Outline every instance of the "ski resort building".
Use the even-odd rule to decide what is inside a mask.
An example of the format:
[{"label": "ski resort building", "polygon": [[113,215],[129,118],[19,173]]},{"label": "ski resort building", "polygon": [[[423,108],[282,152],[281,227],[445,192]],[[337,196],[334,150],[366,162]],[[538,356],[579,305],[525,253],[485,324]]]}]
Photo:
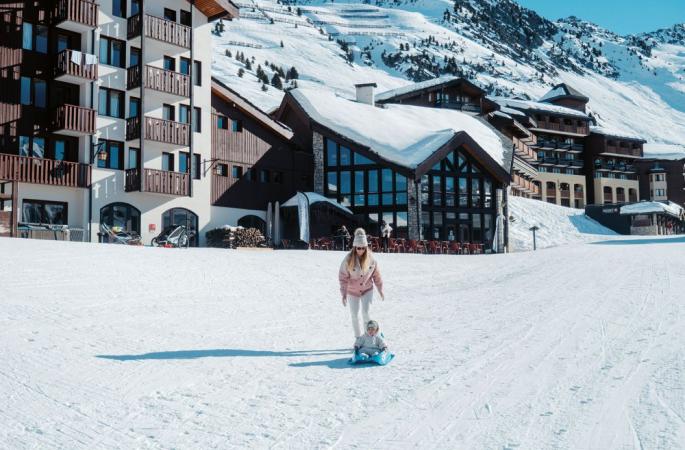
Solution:
[{"label": "ski resort building", "polygon": [[640,175],[639,187],[641,198],[653,201],[664,201],[669,200],[681,206],[685,206],[685,154],[681,152],[675,153],[649,154],[642,159],[637,161],[636,165]]},{"label": "ski resort building", "polygon": [[585,168],[589,202],[593,204],[631,203],[638,202],[640,198],[639,176],[636,163],[643,155],[643,145],[645,141],[639,137],[596,126],[590,126],[591,133],[586,139],[586,149]]},{"label": "ski resort building", "polygon": [[589,136],[591,119],[584,109],[589,99],[564,83],[553,88],[538,101],[502,98],[495,99],[503,112],[516,117],[512,110],[516,110],[525,115],[524,125],[536,136],[530,146],[537,154],[537,160],[532,162],[538,173],[536,179],[539,186],[539,196],[533,197],[555,204],[580,208],[584,207],[588,202],[585,163],[585,138]]},{"label": "ski resort building", "polygon": [[211,177],[204,168],[211,163],[211,26],[210,21],[218,17],[236,17],[238,8],[226,0],[144,2],[139,0],[53,0],[4,3],[0,17],[2,28],[0,59],[3,86],[0,113],[0,196],[4,234],[17,235],[19,222],[64,225],[72,229],[71,239],[98,240],[99,224],[140,233],[146,243],[167,223],[183,223],[196,232],[207,227],[211,220],[210,201]]},{"label": "ski resort building", "polygon": [[311,190],[313,169],[313,161],[311,152],[297,151],[292,143],[293,132],[218,80],[212,79],[211,164],[204,169],[211,174],[211,192],[212,220],[218,224],[227,224],[258,228],[264,231],[268,202],[278,202],[282,204],[298,192]]},{"label": "ski resort building", "polygon": [[502,198],[510,177],[512,150],[507,139],[482,119],[460,111],[392,104],[379,107],[373,103],[373,84],[357,85],[357,101],[347,99],[328,91],[309,89],[295,89],[287,92],[276,116],[292,129],[299,146],[312,152],[314,160],[314,191],[331,199],[352,210],[358,220],[371,235],[378,236],[381,220],[389,223],[399,238],[481,243],[490,248],[495,237],[497,214],[507,215],[501,208],[507,198]]}]

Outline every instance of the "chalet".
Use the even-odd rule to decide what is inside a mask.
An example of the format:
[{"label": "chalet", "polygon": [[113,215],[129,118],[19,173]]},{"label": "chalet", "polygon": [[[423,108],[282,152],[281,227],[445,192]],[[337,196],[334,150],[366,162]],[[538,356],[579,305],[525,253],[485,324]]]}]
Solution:
[{"label": "chalet", "polygon": [[674,145],[652,144],[644,144],[644,157],[635,162],[640,175],[639,186],[641,198],[653,201],[662,201],[669,200],[681,206],[685,206],[685,147]]},{"label": "chalet", "polygon": [[219,224],[254,226],[264,231],[266,210],[269,202],[285,202],[297,192],[309,190],[312,182],[313,164],[311,153],[296,150],[292,144],[293,132],[223,83],[212,78],[211,163],[202,169],[211,175],[211,188],[212,222]]},{"label": "chalet", "polygon": [[506,137],[499,133],[483,119],[455,110],[420,107],[401,104],[373,105],[372,85],[357,85],[357,102],[330,92],[312,89],[297,89],[287,92],[276,116],[293,130],[298,145],[312,152],[314,160],[314,191],[350,208],[370,234],[378,236],[381,220],[389,223],[399,238],[482,243],[488,248],[492,245],[497,214],[502,212],[510,176],[512,149]]}]

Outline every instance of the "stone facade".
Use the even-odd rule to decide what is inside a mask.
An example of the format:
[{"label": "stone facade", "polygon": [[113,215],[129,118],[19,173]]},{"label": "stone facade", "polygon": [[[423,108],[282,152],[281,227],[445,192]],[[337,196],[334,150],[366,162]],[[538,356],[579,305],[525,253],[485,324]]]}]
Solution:
[{"label": "stone facade", "polygon": [[408,239],[420,240],[420,229],[421,225],[420,221],[421,213],[420,188],[420,181],[414,181],[410,180],[407,184],[408,204]]},{"label": "stone facade", "polygon": [[314,191],[319,194],[324,195],[324,139],[322,135],[315,131],[314,130],[312,140],[312,150],[314,157],[314,177],[313,182]]}]

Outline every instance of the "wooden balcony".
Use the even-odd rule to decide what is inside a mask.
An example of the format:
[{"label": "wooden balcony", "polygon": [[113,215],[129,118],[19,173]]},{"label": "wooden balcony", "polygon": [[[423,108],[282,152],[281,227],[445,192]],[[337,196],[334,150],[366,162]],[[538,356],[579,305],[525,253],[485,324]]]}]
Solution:
[{"label": "wooden balcony", "polygon": [[135,116],[126,119],[126,140],[128,141],[132,140],[139,139],[141,135],[141,120],[140,116]]},{"label": "wooden balcony", "polygon": [[584,195],[584,193],[581,189],[580,191],[576,190],[575,192],[574,190],[574,198],[577,199],[583,199]]},{"label": "wooden balcony", "polygon": [[549,197],[554,197],[554,199],[557,195],[557,193],[556,189],[552,188],[547,188],[546,191],[546,196]]},{"label": "wooden balcony", "polygon": [[147,65],[145,67],[145,87],[151,89],[167,93],[185,97],[190,97],[190,77],[181,73]]},{"label": "wooden balcony", "polygon": [[142,17],[140,13],[127,18],[127,38],[130,40],[140,36],[142,31]]},{"label": "wooden balcony", "polygon": [[142,70],[140,65],[135,65],[127,68],[127,90],[138,88],[141,86],[142,78]]},{"label": "wooden balcony", "polygon": [[626,147],[614,146],[607,146],[604,153],[618,154],[621,155],[637,157],[641,157],[641,152],[639,148],[635,149]]},{"label": "wooden balcony", "polygon": [[79,33],[82,33],[97,27],[98,23],[98,3],[88,0],[56,0],[53,12],[53,20],[54,24],[62,28]]},{"label": "wooden balcony", "polygon": [[0,153],[0,179],[12,181],[55,186],[86,188],[90,186],[91,178],[91,169],[90,165],[72,162],[30,157]]},{"label": "wooden balcony", "polygon": [[512,174],[512,182],[514,185],[514,187],[524,192],[535,195],[539,195],[540,191],[539,186],[532,181],[522,177],[517,174]]},{"label": "wooden balcony", "polygon": [[617,203],[624,203],[626,199],[625,198],[625,194],[623,194],[617,193],[616,195]]},{"label": "wooden balcony", "polygon": [[[88,55],[89,60],[92,56],[95,62],[94,64],[86,64],[86,53],[76,51],[69,49],[65,49],[57,55],[57,62],[55,68],[55,80],[78,84],[79,83],[94,81],[98,79],[98,69],[97,58],[93,55]],[[73,61],[81,59],[79,63]]]},{"label": "wooden balcony", "polygon": [[587,126],[567,125],[562,123],[545,121],[537,121],[537,128],[546,130],[563,132],[581,135],[587,135],[589,131]]},{"label": "wooden balcony", "polygon": [[189,124],[149,117],[145,117],[145,139],[160,142],[182,146],[188,146],[190,142],[190,138],[189,134],[190,128]]},{"label": "wooden balcony", "polygon": [[188,173],[172,172],[145,168],[141,170],[136,168],[125,170],[125,192],[132,192],[136,191],[178,196],[188,196],[190,192],[190,177]]},{"label": "wooden balcony", "polygon": [[192,28],[175,22],[154,16],[149,15],[145,15],[144,24],[145,36],[154,39],[171,44],[185,48],[190,48],[192,32]]},{"label": "wooden balcony", "polygon": [[570,190],[566,189],[561,189],[560,192],[560,197],[564,199],[566,199],[570,198]]},{"label": "wooden balcony", "polygon": [[86,135],[95,133],[95,128],[96,111],[93,109],[68,104],[57,107],[54,111],[52,123],[54,132],[67,135],[76,136]]}]

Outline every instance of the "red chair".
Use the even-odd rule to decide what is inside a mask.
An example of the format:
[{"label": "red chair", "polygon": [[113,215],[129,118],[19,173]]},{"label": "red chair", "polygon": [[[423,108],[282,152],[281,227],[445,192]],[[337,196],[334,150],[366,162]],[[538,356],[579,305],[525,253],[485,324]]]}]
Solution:
[{"label": "red chair", "polygon": [[442,252],[442,248],[438,242],[434,241],[430,240],[432,241],[428,241],[430,253],[435,254],[441,254]]},{"label": "red chair", "polygon": [[452,241],[449,245],[449,252],[453,254],[460,254],[461,252],[461,247],[459,243]]},{"label": "red chair", "polygon": [[379,252],[380,250],[380,241],[378,237],[370,237],[369,235],[369,241],[371,249],[374,252]]},{"label": "red chair", "polygon": [[283,248],[286,249],[290,248],[290,241],[287,239],[282,239],[281,242]]},{"label": "red chair", "polygon": [[426,254],[428,249],[427,245],[427,241],[423,240],[419,240],[418,242],[417,240],[417,252],[421,253]]},{"label": "red chair", "polygon": [[311,239],[309,245],[310,249],[315,250],[319,250],[320,248],[318,243],[316,239]]},{"label": "red chair", "polygon": [[397,239],[391,238],[389,238],[388,247],[388,252],[391,253],[399,253],[400,251],[400,245]]},{"label": "red chair", "polygon": [[416,240],[412,239],[411,239],[406,242],[405,247],[405,252],[408,253],[417,253],[418,251],[418,244]]},{"label": "red chair", "polygon": [[449,252],[449,241],[442,241],[441,245],[441,249],[443,254],[448,254]]},{"label": "red chair", "polygon": [[476,254],[480,253],[479,248],[479,244],[475,243],[470,243],[469,246],[469,253],[472,254]]},{"label": "red chair", "polygon": [[320,238],[318,244],[320,249],[323,250],[330,250],[332,247],[332,243],[329,239],[325,238]]}]

